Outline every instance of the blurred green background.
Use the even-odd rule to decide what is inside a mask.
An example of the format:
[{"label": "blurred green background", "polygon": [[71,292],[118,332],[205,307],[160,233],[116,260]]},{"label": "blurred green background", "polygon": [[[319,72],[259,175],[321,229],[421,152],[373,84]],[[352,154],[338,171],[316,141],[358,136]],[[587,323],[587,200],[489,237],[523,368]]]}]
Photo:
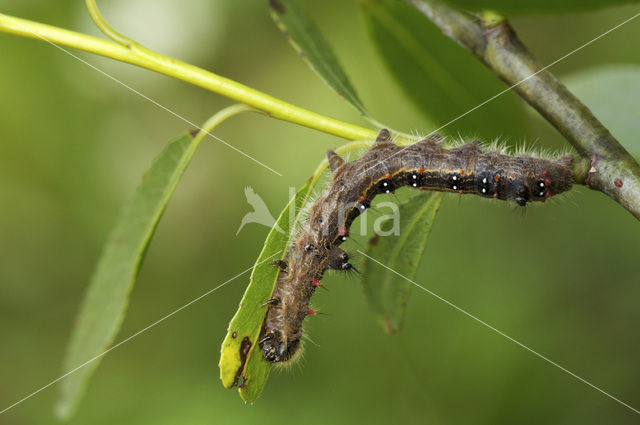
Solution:
[{"label": "blurred green background", "polygon": [[[244,276],[105,356],[72,423],[174,424],[179,423],[427,423],[431,424],[592,423],[637,423],[637,414],[422,291],[412,291],[404,332],[390,338],[379,329],[365,302],[358,279],[333,276],[324,279],[330,292],[316,294],[314,305],[327,314],[308,320],[307,332],[318,346],[308,343],[303,360],[288,370],[274,370],[261,398],[251,407],[220,385],[217,366],[221,342],[249,278]],[[172,137],[188,129],[188,125],[47,43],[0,34],[0,406],[0,410],[62,375],[61,362],[76,312],[102,246],[122,204],[129,198],[152,159]],[[640,407],[640,308],[640,225],[631,215],[600,193],[580,187],[558,200],[518,215],[511,206],[470,197],[445,198],[416,281],[635,408]],[[252,209],[245,202],[244,188],[251,185],[276,215],[285,204],[290,186],[301,186],[328,149],[344,143],[338,138],[260,116],[246,114],[224,123],[214,133],[285,175],[276,176],[215,141],[203,143],[163,217],[134,291],[118,342],[252,265],[269,229],[250,223],[236,236],[241,217]],[[366,124],[307,68],[273,24],[264,1],[116,0],[100,5],[110,24],[146,45],[302,106],[352,122]],[[640,21],[635,20],[551,68],[570,85],[636,157],[640,154],[638,95],[640,91]],[[315,18],[334,46],[369,110],[380,120],[398,129],[428,133],[438,124],[415,108],[388,72],[370,41],[356,2],[332,0],[310,4]],[[582,13],[514,17],[511,24],[543,63],[549,63],[639,11],[638,5]],[[231,101],[181,82],[81,52],[74,53],[195,123],[200,123]],[[0,12],[97,35],[81,1],[0,0]],[[567,142],[510,92],[501,101],[517,102],[523,125],[515,126],[496,115],[480,134],[484,138],[506,137],[512,142],[536,140],[539,146],[562,149]],[[54,386],[0,416],[0,424],[53,423]],[[459,121],[451,132],[477,136],[480,131]]]}]

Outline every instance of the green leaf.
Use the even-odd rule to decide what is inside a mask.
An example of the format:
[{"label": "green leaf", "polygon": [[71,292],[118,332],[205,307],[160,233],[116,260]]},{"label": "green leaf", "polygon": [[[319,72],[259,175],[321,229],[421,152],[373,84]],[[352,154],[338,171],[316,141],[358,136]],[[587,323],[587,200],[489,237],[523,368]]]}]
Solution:
[{"label": "green leaf", "polygon": [[[193,155],[201,137],[194,138],[188,133],[170,142],[155,160],[130,201],[125,207],[116,227],[112,232],[105,246],[85,296],[74,328],[64,364],[64,370],[69,371],[102,354],[112,343],[125,316],[130,292],[135,282],[140,265],[157,224],[184,171]],[[100,363],[101,357],[80,368],[61,382],[59,399],[56,406],[56,414],[61,418],[69,418],[73,413],[82,395],[93,372]]]},{"label": "green leaf", "polygon": [[[316,180],[310,179],[296,194],[281,213],[267,237],[263,249],[258,258],[251,275],[249,284],[240,303],[239,308],[229,324],[228,332],[222,344],[220,363],[220,376],[223,384],[227,389],[239,384],[240,397],[246,402],[252,403],[258,398],[268,377],[272,365],[263,359],[258,342],[259,335],[267,308],[264,304],[272,295],[279,269],[271,264],[271,261],[284,258],[291,238],[289,230],[295,228],[294,221],[298,219],[299,212],[308,201]],[[286,233],[281,233],[277,228],[284,229]]]},{"label": "green leaf", "polygon": [[299,0],[270,0],[271,15],[279,28],[302,58],[330,88],[334,90],[368,120],[373,121],[357,94],[356,91],[342,67],[331,46],[322,34]]},{"label": "green leaf", "polygon": [[610,64],[585,69],[563,76],[562,80],[573,93],[579,98],[627,149],[635,156],[640,156],[640,141],[637,136],[640,131],[640,110],[637,105],[640,98],[640,66],[636,64]]},{"label": "green leaf", "polygon": [[[445,36],[428,18],[408,4],[394,0],[361,0],[361,8],[369,34],[384,63],[406,94],[431,122],[443,126],[507,88],[499,79],[470,53]],[[521,134],[522,112],[517,103],[517,97],[511,93],[506,93],[447,126],[445,131],[450,134],[458,133],[467,136],[470,131],[479,132],[484,136],[494,137],[496,133]]]},{"label": "green leaf", "polygon": [[[400,235],[379,236],[375,235],[369,241],[363,257],[362,272],[362,281],[366,298],[376,318],[384,331],[391,334],[399,331],[402,327],[406,305],[410,292],[411,283],[367,257],[367,255],[410,279],[414,278],[424,252],[432,226],[439,208],[443,195],[435,192],[423,192],[410,198],[404,203],[399,206],[400,228]],[[394,220],[388,220],[381,227],[382,231],[389,232]]]},{"label": "green leaf", "polygon": [[474,12],[483,9],[492,9],[501,12],[511,14],[546,13],[571,12],[577,12],[607,7],[620,5],[637,3],[637,0],[542,0],[522,1],[504,0],[484,0],[480,2],[476,0],[444,0],[444,2],[457,8]]}]

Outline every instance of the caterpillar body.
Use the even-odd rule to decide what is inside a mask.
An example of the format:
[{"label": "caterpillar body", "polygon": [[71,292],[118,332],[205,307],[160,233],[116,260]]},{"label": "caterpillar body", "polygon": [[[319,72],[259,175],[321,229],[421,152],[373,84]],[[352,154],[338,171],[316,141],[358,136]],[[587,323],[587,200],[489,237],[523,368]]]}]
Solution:
[{"label": "caterpillar body", "polygon": [[333,174],[331,182],[312,206],[308,217],[283,260],[276,263],[281,268],[261,331],[259,342],[265,361],[282,362],[291,359],[300,347],[303,320],[314,311],[309,308],[310,299],[327,269],[347,270],[351,268],[348,255],[339,245],[348,239],[350,224],[369,207],[377,194],[390,193],[404,185],[418,189],[461,193],[471,193],[484,197],[516,202],[521,207],[529,202],[540,201],[570,189],[573,183],[571,169],[573,156],[568,155],[555,160],[524,156],[510,156],[497,151],[483,152],[482,143],[476,141],[450,149],[443,147],[439,136],[433,136],[403,148],[394,144],[387,129],[382,129],[373,147],[358,160],[347,163],[333,151],[328,151],[329,166]]}]

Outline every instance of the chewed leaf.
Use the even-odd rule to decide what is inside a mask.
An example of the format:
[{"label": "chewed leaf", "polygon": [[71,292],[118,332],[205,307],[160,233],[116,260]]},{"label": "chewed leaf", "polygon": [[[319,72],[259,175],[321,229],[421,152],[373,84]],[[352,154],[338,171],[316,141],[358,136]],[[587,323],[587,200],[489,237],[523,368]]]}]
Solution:
[{"label": "chewed leaf", "polygon": [[[376,318],[383,329],[388,333],[398,332],[402,327],[407,299],[410,293],[411,283],[389,269],[409,278],[414,278],[428,240],[429,235],[442,199],[442,194],[431,192],[423,192],[409,199],[399,206],[400,228],[400,235],[380,236],[376,235],[371,238],[365,250],[362,267],[362,281],[366,298]],[[368,258],[368,256],[387,266],[387,268]],[[385,222],[387,226],[391,225],[391,220]],[[385,223],[381,228],[385,232]]]},{"label": "chewed leaf", "polygon": [[60,383],[60,396],[56,406],[56,414],[61,418],[69,418],[73,413],[84,391],[93,372],[99,364],[101,356],[113,341],[125,316],[130,292],[133,287],[143,257],[159,220],[184,171],[188,165],[203,134],[193,137],[189,134],[185,134],[170,142],[156,158],[130,201],[125,208],[116,227],[111,234],[105,246],[85,296],[74,328],[64,364],[64,372],[78,369]]},{"label": "chewed leaf", "polygon": [[364,106],[330,45],[301,4],[299,0],[270,0],[271,14],[277,25],[303,59],[320,77],[326,84],[334,90],[366,118],[372,120]]},{"label": "chewed leaf", "polygon": [[[263,359],[258,342],[261,326],[268,307],[264,304],[271,296],[277,279],[279,269],[271,264],[272,261],[284,258],[290,241],[289,229],[295,228],[293,221],[297,220],[299,212],[309,199],[314,185],[310,179],[296,194],[281,213],[266,239],[264,247],[257,260],[251,275],[249,284],[240,303],[240,307],[230,322],[228,332],[222,344],[220,363],[220,375],[223,385],[228,389],[238,384],[240,395],[243,400],[250,403],[256,400],[260,394],[268,377],[272,365]],[[286,233],[281,233],[277,228],[284,229]]]},{"label": "chewed leaf", "polygon": [[496,116],[500,116],[500,130],[506,134],[519,134],[523,118],[514,95],[506,94],[463,116],[468,111],[507,88],[498,78],[471,55],[447,37],[425,16],[406,2],[391,0],[361,0],[360,4],[368,32],[382,60],[406,95],[425,116],[439,127],[447,125],[445,133],[467,135],[470,130],[481,133],[474,136],[495,134]]}]

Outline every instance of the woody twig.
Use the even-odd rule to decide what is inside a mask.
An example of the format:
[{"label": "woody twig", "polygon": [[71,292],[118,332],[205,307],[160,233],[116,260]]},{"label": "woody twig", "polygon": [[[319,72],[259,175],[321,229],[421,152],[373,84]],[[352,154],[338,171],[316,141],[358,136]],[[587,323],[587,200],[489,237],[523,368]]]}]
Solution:
[{"label": "woody twig", "polygon": [[405,0],[425,15],[449,37],[471,52],[533,107],[559,131],[574,147],[583,159],[575,163],[574,176],[577,182],[604,193],[624,207],[640,221],[640,166],[635,160],[583,103],[566,88],[548,69],[550,65],[542,66],[519,39],[513,29],[505,19],[492,13],[486,13],[481,17],[466,14],[435,1],[419,0]]}]

